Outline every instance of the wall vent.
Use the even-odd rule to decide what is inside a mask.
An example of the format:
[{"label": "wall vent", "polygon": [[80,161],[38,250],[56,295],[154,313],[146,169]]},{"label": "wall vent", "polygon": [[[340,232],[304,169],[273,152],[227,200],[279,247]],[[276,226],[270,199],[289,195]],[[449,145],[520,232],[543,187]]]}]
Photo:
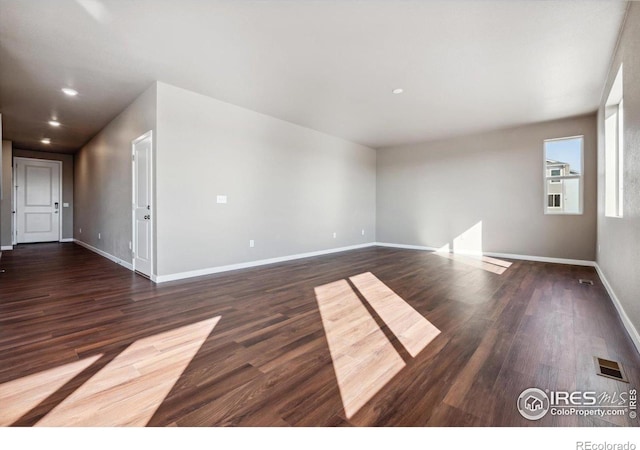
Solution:
[{"label": "wall vent", "polygon": [[628,381],[624,371],[620,363],[602,358],[598,357],[594,357],[594,362],[595,360],[597,374],[601,376],[628,383]]}]

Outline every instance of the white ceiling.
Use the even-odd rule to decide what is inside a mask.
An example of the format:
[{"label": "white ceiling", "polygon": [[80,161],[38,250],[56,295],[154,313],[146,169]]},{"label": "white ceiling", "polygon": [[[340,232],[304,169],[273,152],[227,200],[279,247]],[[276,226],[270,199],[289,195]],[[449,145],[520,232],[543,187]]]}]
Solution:
[{"label": "white ceiling", "polygon": [[[74,152],[156,79],[340,137],[374,147],[420,141],[592,112],[596,110],[627,2],[582,1],[334,1],[70,0],[0,0],[0,110],[3,120],[3,138],[14,140],[16,147]],[[59,88],[71,85],[81,93],[76,99],[63,96]],[[54,130],[47,123],[54,114],[64,125]],[[48,148],[38,142],[43,136],[53,139]],[[403,87],[404,94],[392,95],[392,88]]]}]

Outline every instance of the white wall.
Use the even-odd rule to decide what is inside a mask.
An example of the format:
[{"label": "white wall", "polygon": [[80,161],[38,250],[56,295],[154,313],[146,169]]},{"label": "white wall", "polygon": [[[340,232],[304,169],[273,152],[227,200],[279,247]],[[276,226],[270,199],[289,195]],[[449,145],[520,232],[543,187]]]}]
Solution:
[{"label": "white wall", "polygon": [[[93,138],[75,155],[74,192],[75,205],[74,212],[74,238],[129,263],[132,259],[129,244],[132,238],[132,180],[131,141],[156,127],[156,84],[154,83],[130,105]],[[102,236],[98,240],[98,232]]]},{"label": "white wall", "polygon": [[[541,123],[438,141],[381,149],[377,159],[377,237],[380,242],[415,245],[439,248],[448,245],[452,247],[457,238],[481,222],[481,250],[487,252],[594,261],[595,255],[596,217],[596,125],[594,114],[584,116]],[[584,210],[582,215],[544,214],[544,140],[584,134]]]},{"label": "white wall", "polygon": [[[365,243],[375,241],[376,152],[372,149],[163,83],[158,83],[158,107],[156,170],[158,276]],[[228,195],[228,204],[216,204],[216,195]],[[249,239],[255,240],[255,248],[249,248]]]},{"label": "white wall", "polygon": [[[598,223],[597,242],[599,250],[596,260],[634,328],[636,344],[640,351],[640,337],[637,330],[640,330],[640,82],[640,3],[631,2],[627,17],[604,91],[598,116]],[[614,218],[605,216],[605,157],[604,134],[604,108],[607,97],[621,63],[623,63],[624,127],[623,141],[624,145],[624,181],[623,218]]]}]

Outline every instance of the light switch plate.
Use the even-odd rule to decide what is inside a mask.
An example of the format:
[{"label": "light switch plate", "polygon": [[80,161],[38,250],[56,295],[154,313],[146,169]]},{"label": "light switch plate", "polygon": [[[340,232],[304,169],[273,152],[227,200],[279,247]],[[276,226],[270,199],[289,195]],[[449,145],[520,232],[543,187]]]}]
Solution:
[{"label": "light switch plate", "polygon": [[68,208],[69,207],[69,203],[65,203],[67,202],[63,203],[63,207]]}]

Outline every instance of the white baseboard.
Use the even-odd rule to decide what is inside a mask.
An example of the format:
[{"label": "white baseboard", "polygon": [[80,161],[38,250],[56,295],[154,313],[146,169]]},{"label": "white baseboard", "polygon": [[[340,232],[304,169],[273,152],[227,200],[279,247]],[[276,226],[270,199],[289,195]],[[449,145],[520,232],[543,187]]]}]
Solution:
[{"label": "white baseboard", "polygon": [[13,246],[11,245],[7,246],[2,246],[0,247],[0,251],[8,251],[13,250]]},{"label": "white baseboard", "polygon": [[375,246],[375,242],[355,245],[304,253],[253,261],[242,263],[220,266],[189,271],[165,275],[160,275],[152,276],[152,281],[159,283],[207,275],[223,272],[248,268],[277,263],[299,259],[358,249]]},{"label": "white baseboard", "polygon": [[75,243],[112,261],[132,271],[133,271],[133,266],[132,264],[114,256],[104,251],[90,245],[82,241],[76,239],[72,239]]},{"label": "white baseboard", "polygon": [[618,298],[599,265],[594,262],[594,266],[617,311],[620,318],[623,323],[637,350],[640,354],[640,334],[631,321]]},{"label": "white baseboard", "polygon": [[[575,265],[595,267],[595,261],[546,257],[529,255],[512,254],[508,253],[484,252],[468,252],[462,251],[457,254],[476,256],[487,256],[491,257],[542,262]],[[430,251],[437,252],[438,248],[422,246],[402,244],[384,243],[379,242],[374,245],[385,247]]]},{"label": "white baseboard", "polygon": [[62,243],[75,242],[75,239],[73,238],[63,238],[58,241]]}]

